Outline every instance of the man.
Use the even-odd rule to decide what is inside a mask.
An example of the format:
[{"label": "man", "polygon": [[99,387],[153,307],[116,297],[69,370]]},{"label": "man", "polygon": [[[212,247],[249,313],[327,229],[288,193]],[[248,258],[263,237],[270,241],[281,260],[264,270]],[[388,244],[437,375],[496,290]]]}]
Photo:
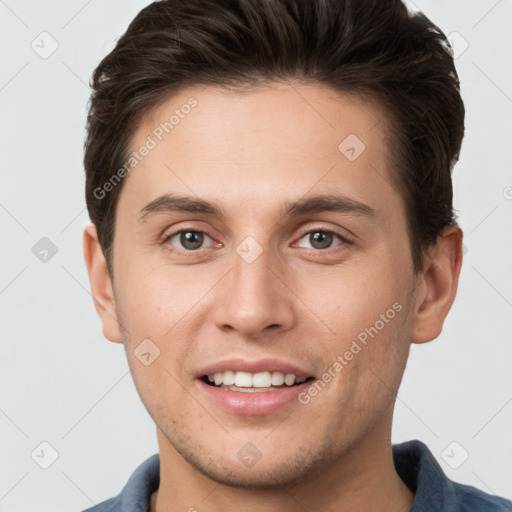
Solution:
[{"label": "man", "polygon": [[458,158],[464,131],[464,112],[456,70],[443,33],[421,14],[410,15],[399,0],[289,0],[247,1],[175,0],[156,2],[142,10],[94,74],[85,156],[87,205],[92,222],[84,231],[84,251],[93,295],[106,339],[124,345],[136,388],[157,428],[159,452],[139,466],[119,495],[89,510],[99,511],[314,511],[512,511],[512,502],[448,480],[427,447],[418,440],[392,446],[390,439],[394,403],[412,343],[425,343],[438,337],[455,297],[462,260],[462,233],[453,214],[451,171]]}]

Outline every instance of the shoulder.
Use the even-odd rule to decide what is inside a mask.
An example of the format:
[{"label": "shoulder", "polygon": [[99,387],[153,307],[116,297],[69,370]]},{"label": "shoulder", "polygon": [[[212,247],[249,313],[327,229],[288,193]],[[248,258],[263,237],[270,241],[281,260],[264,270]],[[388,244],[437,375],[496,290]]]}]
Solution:
[{"label": "shoulder", "polygon": [[430,450],[425,444],[418,440],[412,440],[399,444],[393,445],[393,457],[396,471],[405,484],[415,493],[415,497],[412,512],[432,512],[441,510],[445,512],[512,512],[512,502],[504,498],[489,494],[474,487],[453,481],[448,478]]},{"label": "shoulder", "polygon": [[486,493],[472,486],[461,484],[462,483],[452,482],[460,512],[477,512],[481,511],[490,512],[512,512],[512,502],[504,498]]}]

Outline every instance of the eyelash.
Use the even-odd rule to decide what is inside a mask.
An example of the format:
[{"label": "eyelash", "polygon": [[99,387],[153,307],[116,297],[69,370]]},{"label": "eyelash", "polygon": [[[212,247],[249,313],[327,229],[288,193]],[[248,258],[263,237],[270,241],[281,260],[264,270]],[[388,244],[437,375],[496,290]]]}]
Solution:
[{"label": "eyelash", "polygon": [[[306,235],[319,232],[336,235],[342,242],[339,246],[348,246],[353,244],[353,241],[348,237],[336,231],[322,228],[313,228],[301,233],[297,241],[300,241]],[[212,239],[214,239],[207,231],[184,228],[165,236],[162,243],[166,244],[174,237],[182,233],[192,232],[206,235]],[[200,252],[202,248],[194,250],[175,249],[174,245],[172,251],[179,255],[188,255]],[[328,252],[338,246],[330,247],[325,249],[305,248],[307,251],[322,252]]]}]

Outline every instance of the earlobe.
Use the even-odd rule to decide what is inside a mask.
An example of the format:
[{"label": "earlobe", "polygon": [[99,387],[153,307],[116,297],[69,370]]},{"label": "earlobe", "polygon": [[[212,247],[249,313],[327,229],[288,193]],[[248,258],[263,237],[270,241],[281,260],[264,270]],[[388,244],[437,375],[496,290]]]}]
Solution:
[{"label": "earlobe", "polygon": [[119,343],[123,342],[122,336],[117,317],[115,299],[112,285],[105,259],[98,238],[96,227],[94,224],[90,224],[84,229],[83,240],[84,257],[89,277],[90,286],[95,308],[100,318],[102,325],[102,330],[105,337],[112,342]]},{"label": "earlobe", "polygon": [[445,228],[425,259],[425,267],[421,284],[417,287],[414,317],[411,333],[411,343],[425,343],[438,337],[441,333],[444,321],[455,299],[462,262],[462,245],[463,233],[459,226],[451,225]]}]

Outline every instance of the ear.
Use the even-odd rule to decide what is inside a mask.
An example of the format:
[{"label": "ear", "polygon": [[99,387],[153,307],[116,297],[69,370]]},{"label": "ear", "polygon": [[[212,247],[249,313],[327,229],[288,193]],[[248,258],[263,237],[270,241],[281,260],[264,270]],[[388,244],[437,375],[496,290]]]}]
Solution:
[{"label": "ear", "polygon": [[90,224],[84,229],[83,238],[84,257],[89,277],[90,286],[95,307],[102,323],[102,331],[104,336],[109,340],[116,343],[123,343],[122,334],[118,323],[115,299],[112,285],[105,259],[99,241],[95,224]]},{"label": "ear", "polygon": [[454,224],[446,227],[438,237],[436,244],[432,246],[425,258],[425,264],[424,271],[421,277],[421,281],[417,286],[416,300],[411,335],[411,343],[422,343],[430,341],[438,337],[442,330],[444,321],[455,299],[462,262],[462,246],[463,234],[461,229]]}]

